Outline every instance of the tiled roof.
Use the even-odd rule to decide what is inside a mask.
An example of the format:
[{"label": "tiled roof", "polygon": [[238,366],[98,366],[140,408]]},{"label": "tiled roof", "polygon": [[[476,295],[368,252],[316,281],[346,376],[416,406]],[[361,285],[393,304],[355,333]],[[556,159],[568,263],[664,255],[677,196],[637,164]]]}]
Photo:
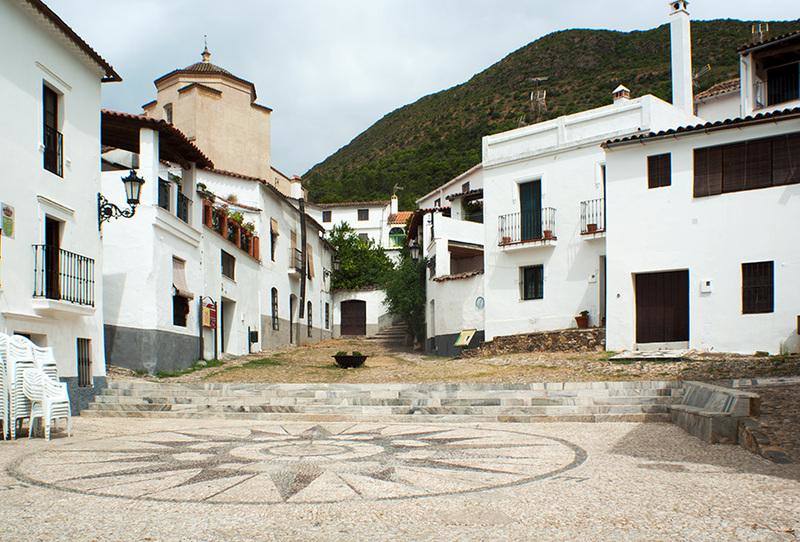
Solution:
[{"label": "tiled roof", "polygon": [[195,162],[198,168],[213,168],[213,162],[191,141],[177,128],[163,120],[156,119],[145,116],[103,109],[102,113],[101,144],[119,148],[127,148],[126,144],[138,147],[138,132],[132,133],[132,128],[139,128],[143,127],[156,130],[160,133],[159,143],[161,156],[165,159],[176,162]]},{"label": "tiled roof", "polygon": [[457,280],[461,280],[484,274],[484,270],[476,270],[474,271],[465,272],[449,275],[436,277],[432,280],[436,282],[443,282]]},{"label": "tiled roof", "polygon": [[347,202],[327,203],[311,203],[317,207],[322,208],[348,207],[383,206],[389,205],[390,202],[387,200],[374,200],[372,201],[351,201]]},{"label": "tiled roof", "polygon": [[738,48],[738,52],[741,53],[760,46],[780,41],[786,39],[796,37],[800,37],[800,29],[796,30],[779,35],[773,37],[759,42],[757,41],[749,43]]},{"label": "tiled roof", "polygon": [[638,142],[667,137],[674,137],[686,134],[690,134],[702,131],[708,132],[729,129],[770,122],[800,118],[800,107],[758,114],[742,118],[738,118],[681,127],[658,132],[651,132],[608,141],[602,145],[607,148]]},{"label": "tiled roof", "polygon": [[740,87],[740,82],[739,78],[735,78],[715,84],[706,90],[697,94],[695,98],[698,101],[726,94],[739,91]]},{"label": "tiled roof", "polygon": [[445,199],[449,201],[453,201],[453,200],[465,197],[478,196],[483,197],[483,188],[476,188],[478,189],[473,189],[466,192],[462,192],[449,195]]},{"label": "tiled roof", "polygon": [[102,79],[103,82],[117,82],[122,81],[121,77],[107,61],[103,58],[90,46],[81,37],[41,0],[26,0],[28,4],[53,24],[60,30],[78,47],[101,67],[105,70],[105,75]]},{"label": "tiled roof", "polygon": [[413,211],[400,211],[397,213],[389,215],[388,222],[390,224],[402,224],[402,225],[406,224],[413,214]]}]

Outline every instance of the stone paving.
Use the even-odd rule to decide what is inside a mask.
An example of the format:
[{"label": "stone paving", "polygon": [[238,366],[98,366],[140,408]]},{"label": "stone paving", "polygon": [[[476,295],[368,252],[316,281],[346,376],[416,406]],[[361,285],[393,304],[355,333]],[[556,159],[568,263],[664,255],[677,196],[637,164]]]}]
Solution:
[{"label": "stone paving", "polygon": [[708,445],[669,424],[549,424],[545,425],[457,424],[289,423],[224,420],[130,420],[78,418],[73,438],[57,438],[49,443],[39,439],[0,443],[0,540],[496,540],[796,540],[800,529],[800,465],[775,465],[736,446]]}]

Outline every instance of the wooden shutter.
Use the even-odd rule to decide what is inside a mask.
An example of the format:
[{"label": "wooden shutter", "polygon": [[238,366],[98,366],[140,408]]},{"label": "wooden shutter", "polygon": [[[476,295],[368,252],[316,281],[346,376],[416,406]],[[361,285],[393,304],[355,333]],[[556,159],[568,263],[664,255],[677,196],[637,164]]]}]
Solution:
[{"label": "wooden shutter", "polygon": [[723,166],[722,151],[721,147],[709,147],[705,148],[695,149],[694,154],[694,197],[703,197],[722,193],[722,178]]},{"label": "wooden shutter", "polygon": [[311,279],[313,279],[315,275],[314,268],[314,259],[311,244],[306,244],[307,255],[308,277]]},{"label": "wooden shutter", "polygon": [[772,170],[773,175],[772,184],[777,185],[800,183],[800,134],[790,134],[774,138],[772,149]]},{"label": "wooden shutter", "polygon": [[671,153],[648,156],[648,188],[655,188],[669,186],[671,185]]},{"label": "wooden shutter", "polygon": [[723,168],[723,181],[722,190],[725,192],[744,190],[746,185],[747,171],[747,144],[743,142],[721,147]]},{"label": "wooden shutter", "polygon": [[745,189],[755,189],[768,187],[772,185],[772,149],[773,143],[772,139],[763,139],[748,142],[746,148],[746,170]]},{"label": "wooden shutter", "polygon": [[774,311],[774,263],[771,261],[766,262],[746,263],[742,264],[742,314],[770,313]]},{"label": "wooden shutter", "polygon": [[542,214],[541,191],[541,181],[537,180],[526,183],[519,184],[520,203],[520,211],[521,241],[539,239],[542,237]]}]

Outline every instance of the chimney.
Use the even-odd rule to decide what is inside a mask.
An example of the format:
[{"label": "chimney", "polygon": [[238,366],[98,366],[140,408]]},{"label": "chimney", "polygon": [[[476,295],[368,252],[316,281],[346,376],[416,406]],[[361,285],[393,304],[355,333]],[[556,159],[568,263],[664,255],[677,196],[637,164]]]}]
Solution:
[{"label": "chimney", "polygon": [[690,115],[694,114],[694,107],[693,84],[690,17],[688,11],[688,0],[673,0],[670,4],[671,9],[670,20],[671,46],[671,54],[673,105]]},{"label": "chimney", "polygon": [[399,210],[398,198],[394,193],[391,198],[391,208],[390,210],[391,214],[397,214]]},{"label": "chimney", "polygon": [[624,103],[630,100],[630,90],[623,85],[619,85],[612,93],[613,99],[613,103],[616,104]]},{"label": "chimney", "polygon": [[296,175],[292,177],[290,182],[291,186],[290,193],[290,197],[297,199],[303,198],[303,192],[302,181],[299,176]]}]

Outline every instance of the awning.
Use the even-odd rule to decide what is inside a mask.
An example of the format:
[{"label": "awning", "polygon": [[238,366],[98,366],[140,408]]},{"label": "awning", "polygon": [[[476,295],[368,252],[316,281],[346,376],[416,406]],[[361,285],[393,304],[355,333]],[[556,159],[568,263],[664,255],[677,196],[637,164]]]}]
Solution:
[{"label": "awning", "polygon": [[189,289],[187,284],[185,272],[185,262],[176,258],[173,258],[173,286],[175,289],[175,295],[189,299],[194,299],[194,294]]}]

